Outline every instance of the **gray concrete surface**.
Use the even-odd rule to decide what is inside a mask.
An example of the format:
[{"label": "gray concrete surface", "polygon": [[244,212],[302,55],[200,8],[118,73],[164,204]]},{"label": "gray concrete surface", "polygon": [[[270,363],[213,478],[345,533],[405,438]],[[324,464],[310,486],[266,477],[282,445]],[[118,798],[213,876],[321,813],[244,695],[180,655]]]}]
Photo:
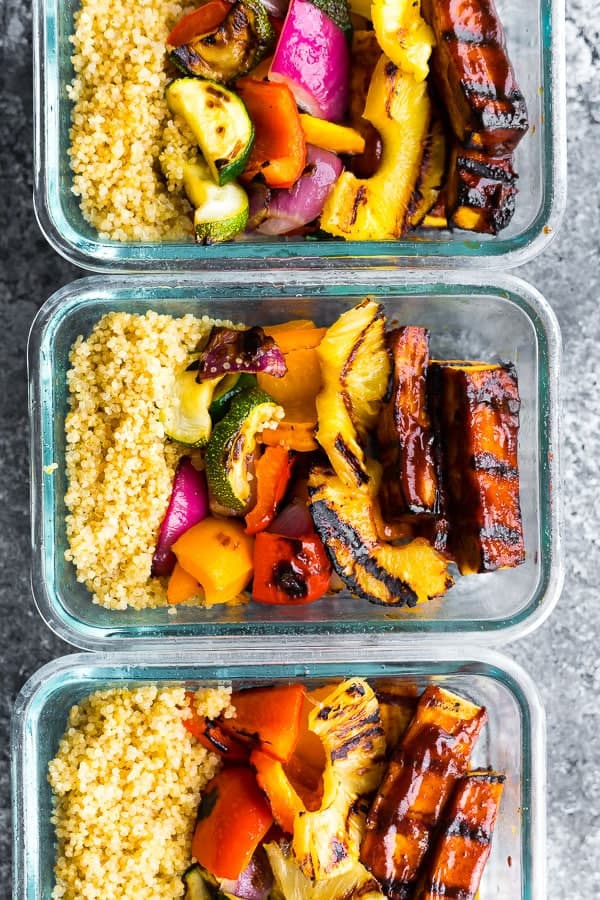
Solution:
[{"label": "gray concrete surface", "polygon": [[[600,402],[600,6],[597,0],[570,0],[567,12],[567,56],[569,197],[567,213],[560,234],[543,257],[519,270],[519,274],[536,284],[554,306],[562,327],[564,346],[563,406],[566,580],[563,596],[551,620],[520,644],[506,648],[537,680],[546,708],[548,725],[548,836],[549,896],[554,900],[587,898],[600,895],[600,656],[600,608],[598,582],[600,567]],[[10,811],[7,727],[14,698],[27,677],[43,663],[70,649],[47,630],[34,609],[29,588],[28,448],[25,349],[29,325],[37,309],[56,288],[82,274],[53,253],[39,232],[32,213],[31,24],[29,4],[22,0],[2,0],[0,27],[0,615],[0,727],[2,731],[0,781],[0,896],[8,897],[10,880]]]}]

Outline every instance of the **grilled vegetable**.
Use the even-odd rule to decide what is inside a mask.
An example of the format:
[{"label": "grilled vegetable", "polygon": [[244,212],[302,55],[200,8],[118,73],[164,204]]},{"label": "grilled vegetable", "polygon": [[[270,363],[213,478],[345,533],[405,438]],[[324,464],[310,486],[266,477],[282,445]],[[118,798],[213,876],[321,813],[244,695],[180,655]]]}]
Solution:
[{"label": "grilled vegetable", "polygon": [[186,194],[194,209],[194,227],[196,239],[199,243],[208,244],[232,239],[245,228],[248,218],[249,204],[247,194],[237,182],[231,181],[222,186],[215,184],[208,166],[203,161],[194,163],[186,162],[183,167],[183,181]]},{"label": "grilled vegetable", "polygon": [[257,747],[274,758],[284,762],[292,755],[298,739],[301,713],[305,692],[304,688],[300,683],[263,688],[253,688],[233,692],[231,696],[231,704],[235,709],[235,716],[221,719],[220,723],[223,729],[239,740],[247,743],[252,747]]},{"label": "grilled vegetable", "polygon": [[360,862],[354,862],[352,866],[342,873],[320,881],[311,881],[304,875],[296,862],[287,849],[275,843],[268,843],[265,847],[275,879],[275,885],[271,900],[355,900],[385,900],[376,880]]},{"label": "grilled vegetable", "polygon": [[166,42],[168,48],[173,48],[189,42],[201,35],[211,32],[224,20],[231,8],[231,4],[225,0],[209,0],[199,7],[184,15],[176,24],[169,34]]},{"label": "grilled vegetable", "polygon": [[410,227],[417,227],[423,220],[426,215],[435,206],[445,179],[447,150],[445,129],[439,116],[433,114],[431,121],[430,130],[426,141],[419,174],[410,205]]},{"label": "grilled vegetable", "polygon": [[213,326],[206,345],[195,363],[196,378],[200,382],[206,379],[211,379],[218,375],[226,375],[230,373],[253,373],[264,372],[276,377],[281,377],[287,372],[284,358],[274,339],[266,334],[260,326],[238,329],[222,326]]},{"label": "grilled vegetable", "polygon": [[505,780],[504,776],[488,771],[473,771],[458,781],[451,799],[444,812],[445,827],[436,840],[431,858],[426,868],[423,886],[417,896],[419,900],[442,900],[449,897],[476,898],[484,867],[490,854],[492,837]]},{"label": "grilled vegetable", "polygon": [[444,450],[451,552],[463,574],[516,566],[524,561],[524,542],[519,500],[519,482],[517,452],[520,402],[515,367],[472,363],[441,364],[439,373],[441,428]]},{"label": "grilled vegetable", "polygon": [[455,135],[463,146],[481,150],[495,156],[503,156],[511,153],[528,129],[528,123],[526,103],[517,83],[507,52],[504,31],[493,0],[475,0],[469,3],[456,3],[451,0],[422,0],[423,15],[432,28],[435,36],[435,46],[431,60],[435,86],[447,110]]},{"label": "grilled vegetable", "polygon": [[187,75],[196,76],[225,84],[248,72],[258,64],[275,42],[275,33],[261,0],[238,0],[230,6],[225,17],[214,30],[199,32],[187,42],[172,48],[167,45],[169,56],[174,65]]},{"label": "grilled vegetable", "polygon": [[348,9],[344,0],[331,0],[327,5],[323,2],[314,3],[309,0],[291,0],[269,73],[269,80],[287,84],[294,96],[299,107],[313,115],[336,122],[343,119],[348,103],[349,50],[345,30],[349,23]]},{"label": "grilled vegetable", "polygon": [[177,79],[169,84],[166,90],[166,101],[171,113],[181,115],[188,125],[197,141],[216,184],[223,185],[231,181],[243,170],[252,147],[254,136],[254,128],[245,108],[239,97],[221,85],[212,81],[188,77]]},{"label": "grilled vegetable", "polygon": [[186,870],[183,875],[183,879],[185,886],[185,891],[184,900],[213,900],[215,891],[211,889],[212,885],[205,880],[202,868],[196,862]]},{"label": "grilled vegetable", "polygon": [[152,561],[152,574],[159,576],[171,574],[177,559],[171,549],[175,541],[188,529],[206,516],[208,512],[208,501],[206,479],[204,473],[197,470],[189,457],[182,457],[176,469],[171,495],[165,516],[160,528],[156,547]]},{"label": "grilled vegetable", "polygon": [[310,507],[315,527],[327,549],[337,573],[353,593],[374,603],[410,607],[444,593],[453,583],[447,572],[447,561],[422,537],[403,545],[394,545],[381,540],[378,535],[374,511],[376,501],[346,485],[331,472],[315,467],[309,478]]},{"label": "grilled vegetable", "polygon": [[433,833],[458,777],[466,772],[473,747],[487,717],[485,710],[456,695],[435,686],[429,686],[420,698],[415,715],[390,763],[368,814],[366,831],[361,847],[361,860],[381,884],[384,892],[392,900],[404,900],[412,895],[422,861],[431,842]]},{"label": "grilled vegetable", "polygon": [[405,73],[412,76],[418,82],[425,81],[429,72],[428,62],[434,42],[433,32],[421,16],[419,0],[373,0],[371,7],[371,15],[376,36],[382,51]]},{"label": "grilled vegetable", "polygon": [[382,142],[381,163],[372,178],[360,179],[347,171],[340,176],[326,202],[321,219],[321,228],[331,234],[343,237],[348,240],[392,240],[404,235],[409,223],[409,204],[419,172],[430,120],[431,108],[426,82],[417,83],[410,75],[406,75],[383,55],[376,66],[368,93],[364,116],[379,132]]},{"label": "grilled vegetable", "polygon": [[159,417],[168,438],[190,447],[206,446],[212,430],[212,422],[209,411],[215,389],[221,380],[221,376],[209,379],[201,384],[197,384],[195,372],[189,369],[174,376],[164,402],[159,413]]},{"label": "grilled vegetable", "polygon": [[303,173],[306,160],[306,142],[294,96],[287,85],[250,78],[245,78],[236,83],[236,88],[247,109],[255,129],[255,140],[243,174],[244,183],[248,182],[259,174],[268,186],[274,188],[291,188]]},{"label": "grilled vegetable", "polygon": [[208,516],[188,530],[175,542],[172,548],[180,565],[199,582],[203,589],[206,606],[234,601],[247,585],[252,575],[252,563],[253,539],[245,534],[241,523],[231,519],[223,520]]},{"label": "grilled vegetable", "polygon": [[326,756],[326,765],[323,775],[323,796],[320,810],[300,812],[295,820],[292,847],[293,853],[304,875],[318,880],[349,871],[357,863],[364,822],[364,798],[376,788],[381,778],[385,748],[385,736],[381,725],[376,697],[369,685],[361,678],[353,678],[339,684],[309,715],[309,728],[316,733],[324,745]]},{"label": "grilled vegetable", "polygon": [[192,854],[201,865],[218,878],[237,879],[248,864],[256,848],[273,823],[273,818],[267,802],[257,784],[252,770],[248,767],[230,766],[222,769],[208,784],[203,791],[192,843]]},{"label": "grilled vegetable", "polygon": [[427,405],[426,379],[429,361],[429,334],[426,329],[415,326],[406,326],[389,331],[386,340],[393,362],[392,389],[378,422],[377,436],[379,445],[379,459],[383,467],[381,491],[380,496],[384,518],[392,520],[406,513],[435,513],[437,509],[437,480],[433,456],[433,433]]},{"label": "grilled vegetable", "polygon": [[271,605],[300,605],[320,599],[327,591],[330,583],[331,567],[328,556],[318,535],[313,533],[305,534],[300,537],[289,537],[271,532],[263,531],[256,535],[252,595],[255,601]]},{"label": "grilled vegetable", "polygon": [[369,179],[376,173],[381,163],[382,149],[381,136],[375,127],[363,117],[370,84],[375,67],[382,54],[374,32],[370,30],[355,30],[353,34],[350,77],[349,120],[353,128],[357,130],[365,140],[365,150],[361,153],[346,160],[346,168],[360,179]]},{"label": "grilled vegetable", "polygon": [[515,210],[516,186],[517,175],[514,171],[511,158],[495,159],[476,151],[468,151],[455,147],[451,156],[447,186],[447,208],[452,224],[461,229],[492,234],[496,234],[510,223]]},{"label": "grilled vegetable", "polygon": [[256,463],[255,470],[257,486],[255,504],[246,516],[246,533],[255,534],[266,529],[275,517],[278,508],[285,494],[291,475],[293,463],[293,455],[283,447],[267,447]]},{"label": "grilled vegetable", "polygon": [[249,756],[249,748],[222,728],[219,722],[199,715],[196,709],[194,692],[188,692],[186,696],[190,712],[189,716],[182,720],[184,727],[208,750],[219,755],[224,762],[231,763],[248,762]]},{"label": "grilled vegetable", "polygon": [[232,399],[243,391],[255,387],[257,383],[256,375],[249,373],[236,373],[222,378],[214,392],[212,401],[209,410],[212,421],[215,423],[221,420],[227,412],[230,407]]},{"label": "grilled vegetable", "polygon": [[352,128],[331,122],[306,114],[301,114],[300,119],[307,143],[334,153],[351,154],[359,154],[365,151],[365,140],[359,133]]},{"label": "grilled vegetable", "polygon": [[265,428],[273,427],[284,415],[283,409],[272,401],[270,397],[257,387],[238,394],[233,400],[229,412],[214,428],[206,450],[206,471],[209,489],[212,495],[221,506],[236,512],[243,513],[252,501],[252,490],[249,476],[257,441],[257,435]]},{"label": "grilled vegetable", "polygon": [[366,298],[359,305],[341,315],[327,331],[317,349],[321,367],[323,387],[316,399],[318,419],[317,439],[327,454],[334,469],[345,484],[361,487],[370,481],[364,448],[368,431],[375,425],[388,384],[390,363],[385,343],[385,319],[382,307],[370,298]]},{"label": "grilled vegetable", "polygon": [[201,586],[194,577],[184,570],[182,566],[176,561],[168,581],[167,590],[167,603],[174,605],[184,603],[196,596],[201,596],[203,592]]}]

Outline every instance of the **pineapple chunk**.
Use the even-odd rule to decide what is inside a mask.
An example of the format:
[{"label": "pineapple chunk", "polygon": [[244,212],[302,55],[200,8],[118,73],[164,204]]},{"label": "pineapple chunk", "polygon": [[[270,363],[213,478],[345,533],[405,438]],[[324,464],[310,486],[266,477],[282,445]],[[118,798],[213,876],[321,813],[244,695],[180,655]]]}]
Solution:
[{"label": "pineapple chunk", "polygon": [[368,431],[374,428],[388,384],[391,367],[385,340],[385,319],[382,307],[370,298],[365,298],[358,306],[342,314],[327,331],[317,350],[320,361],[323,387],[316,399],[318,426],[316,438],[327,454],[336,472],[345,484],[360,487],[369,484],[372,478],[368,468],[364,447]]},{"label": "pineapple chunk", "polygon": [[294,856],[305,877],[319,880],[348,872],[358,861],[360,845],[365,827],[365,819],[368,803],[364,798],[376,789],[382,777],[386,747],[385,736],[379,715],[378,701],[371,687],[362,679],[354,678],[342,682],[309,714],[309,727],[322,741],[326,755],[326,764],[323,776],[323,794],[321,806],[318,810],[298,813],[295,820],[292,847]]},{"label": "pineapple chunk", "polygon": [[291,855],[275,843],[268,843],[265,848],[274,877],[275,885],[271,895],[272,900],[350,900],[354,898],[362,900],[384,900],[384,896],[377,881],[360,862],[354,863],[352,867],[343,873],[321,881],[313,882],[304,875]]},{"label": "pineapple chunk", "polygon": [[420,2],[413,0],[373,0],[371,7],[371,17],[378,42],[385,54],[405,73],[413,76],[418,83],[426,79],[429,72],[428,62],[435,40],[433,31],[421,16]]}]

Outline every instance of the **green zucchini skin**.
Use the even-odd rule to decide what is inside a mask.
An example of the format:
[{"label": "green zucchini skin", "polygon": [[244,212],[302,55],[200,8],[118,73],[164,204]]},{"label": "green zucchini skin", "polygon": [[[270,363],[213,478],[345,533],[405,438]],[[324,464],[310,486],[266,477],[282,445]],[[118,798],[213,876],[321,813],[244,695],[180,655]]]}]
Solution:
[{"label": "green zucchini skin", "polygon": [[185,74],[208,79],[225,84],[251,71],[264,57],[275,43],[275,33],[265,9],[260,0],[237,0],[223,21],[214,31],[197,37],[187,43],[174,48],[169,53],[170,59],[177,68]]},{"label": "green zucchini skin", "polygon": [[214,424],[218,422],[226,415],[235,396],[241,393],[242,391],[256,387],[257,381],[255,374],[245,373],[239,373],[235,375],[226,376],[216,389],[213,395],[213,400],[209,410],[211,418]]}]

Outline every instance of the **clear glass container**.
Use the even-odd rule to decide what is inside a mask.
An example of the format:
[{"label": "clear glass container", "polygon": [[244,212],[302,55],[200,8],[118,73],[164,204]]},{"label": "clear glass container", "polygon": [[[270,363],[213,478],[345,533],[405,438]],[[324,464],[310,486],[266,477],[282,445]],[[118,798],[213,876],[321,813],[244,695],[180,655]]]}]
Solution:
[{"label": "clear glass container", "polygon": [[[492,283],[482,275],[405,273],[399,285],[398,273],[360,271],[345,279],[343,272],[261,273],[261,279],[233,278],[223,273],[205,273],[201,281],[188,276],[93,276],[65,286],[46,302],[32,326],[29,347],[33,564],[32,583],[36,604],[47,624],[68,642],[85,649],[135,649],[168,639],[212,643],[217,636],[242,635],[251,637],[331,634],[388,633],[410,634],[415,641],[437,638],[455,644],[458,635],[492,643],[519,638],[546,619],[558,598],[562,583],[560,536],[560,485],[558,467],[558,400],[560,341],[554,314],[537,291],[511,276],[497,276]],[[85,586],[77,582],[72,564],[65,561],[66,540],[64,495],[66,490],[64,421],[67,410],[66,372],[70,347],[78,335],[87,333],[103,313],[116,309],[143,313],[150,308],[175,315],[195,313],[259,324],[306,316],[326,325],[367,293],[374,295],[399,324],[420,324],[431,328],[432,353],[440,358],[475,358],[516,363],[522,401],[519,452],[521,499],[527,561],[516,569],[460,578],[445,597],[410,610],[373,605],[344,592],[304,606],[282,607],[249,603],[243,606],[177,607],[174,615],[166,608],[116,611],[94,605]]]},{"label": "clear glass container", "polygon": [[226,683],[238,687],[299,680],[312,687],[328,679],[355,675],[373,679],[382,677],[415,684],[421,689],[434,682],[486,706],[489,719],[474,751],[472,766],[494,768],[507,776],[491,851],[478,896],[483,900],[499,897],[512,900],[546,900],[545,821],[545,736],[544,717],[538,694],[528,675],[512,661],[495,652],[475,649],[468,645],[450,651],[431,644],[425,652],[393,639],[384,644],[349,639],[342,649],[324,641],[313,647],[286,646],[286,663],[275,662],[281,656],[282,644],[266,639],[260,649],[247,654],[236,641],[205,653],[175,651],[150,654],[82,654],[63,657],[46,665],[33,676],[18,696],[13,716],[12,747],[14,855],[13,900],[48,900],[51,894],[56,847],[51,820],[51,790],[47,780],[47,765],[56,753],[71,706],[95,690],[152,683],[185,685],[189,689]]},{"label": "clear glass container", "polygon": [[497,0],[497,6],[506,31],[509,50],[529,110],[530,130],[518,146],[514,163],[519,175],[519,192],[515,216],[510,226],[495,237],[466,232],[428,231],[397,242],[342,242],[335,240],[276,239],[199,246],[192,243],[120,243],[103,239],[84,221],[73,189],[68,154],[71,105],[66,89],[73,76],[70,37],[79,0],[33,0],[35,92],[35,161],[34,201],[39,224],[50,244],[69,260],[92,271],[108,271],[258,268],[266,263],[271,267],[287,265],[344,267],[402,265],[436,267],[511,266],[521,264],[537,255],[553,237],[564,209],[566,182],[564,39],[564,0]]}]

